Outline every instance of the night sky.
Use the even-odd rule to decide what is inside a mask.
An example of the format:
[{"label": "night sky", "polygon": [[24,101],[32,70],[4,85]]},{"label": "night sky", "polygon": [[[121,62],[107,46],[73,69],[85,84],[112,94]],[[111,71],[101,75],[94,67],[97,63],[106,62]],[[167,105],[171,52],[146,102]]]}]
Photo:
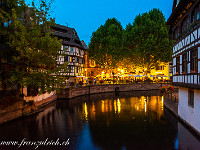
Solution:
[{"label": "night sky", "polygon": [[52,6],[53,10],[52,17],[56,18],[56,23],[59,24],[74,28],[77,32],[80,39],[85,41],[87,45],[93,32],[102,24],[104,24],[107,19],[115,17],[119,21],[120,21],[124,29],[128,23],[132,23],[136,15],[141,14],[150,10],[154,8],[159,8],[163,13],[167,21],[172,11],[173,0],[55,0]]}]

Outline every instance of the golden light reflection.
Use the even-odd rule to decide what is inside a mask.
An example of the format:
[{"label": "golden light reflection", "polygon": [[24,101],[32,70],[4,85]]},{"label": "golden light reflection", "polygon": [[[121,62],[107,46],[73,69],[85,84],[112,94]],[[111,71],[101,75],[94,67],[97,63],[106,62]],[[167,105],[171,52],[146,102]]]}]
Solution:
[{"label": "golden light reflection", "polygon": [[145,100],[145,112],[147,112],[147,104]]},{"label": "golden light reflection", "polygon": [[109,104],[109,110],[112,111],[112,101],[110,99]]},{"label": "golden light reflection", "polygon": [[162,96],[162,111],[164,108],[164,96]]},{"label": "golden light reflection", "polygon": [[118,113],[120,113],[121,109],[121,103],[119,99],[118,99],[117,103]]},{"label": "golden light reflection", "polygon": [[84,109],[85,119],[88,120],[88,115],[87,104],[85,102]]},{"label": "golden light reflection", "polygon": [[105,104],[103,100],[102,99],[101,104],[102,112],[105,112],[104,105],[105,107]]},{"label": "golden light reflection", "polygon": [[108,100],[105,100],[105,106],[104,104],[105,110],[105,112],[108,112]]},{"label": "golden light reflection", "polygon": [[117,111],[116,100],[114,100],[114,108],[116,114]]},{"label": "golden light reflection", "polygon": [[95,118],[95,110],[96,112],[95,108],[94,101],[92,105],[91,116],[94,120]]}]

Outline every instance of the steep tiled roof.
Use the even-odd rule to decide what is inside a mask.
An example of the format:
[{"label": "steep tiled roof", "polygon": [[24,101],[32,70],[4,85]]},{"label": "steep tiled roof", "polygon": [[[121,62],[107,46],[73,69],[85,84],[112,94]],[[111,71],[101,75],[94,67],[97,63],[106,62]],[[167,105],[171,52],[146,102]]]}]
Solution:
[{"label": "steep tiled roof", "polygon": [[84,49],[78,36],[77,33],[74,28],[67,27],[62,25],[57,24],[53,26],[52,27],[53,31],[53,35],[61,39],[63,39],[62,45],[63,44],[71,46],[80,47],[78,48]]}]

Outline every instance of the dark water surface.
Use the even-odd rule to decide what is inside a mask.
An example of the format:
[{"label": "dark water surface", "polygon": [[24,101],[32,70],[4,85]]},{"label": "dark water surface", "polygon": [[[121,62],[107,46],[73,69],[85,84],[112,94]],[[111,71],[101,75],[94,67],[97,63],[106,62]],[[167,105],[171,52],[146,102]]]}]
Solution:
[{"label": "dark water surface", "polygon": [[[17,141],[16,146],[0,146],[0,150],[3,149],[7,150],[12,149],[22,149],[31,150],[37,147],[31,144],[30,141],[38,145],[41,140],[47,145],[39,145],[37,149],[40,150],[46,149],[59,150],[99,150],[103,149],[124,150],[128,149],[133,150],[172,150],[176,149],[185,150],[200,150],[200,140],[189,131],[169,112],[163,107],[164,98],[156,92],[126,92],[117,94],[113,93],[107,93],[95,95],[81,97],[70,100],[59,100],[53,103],[44,111],[36,115],[16,120],[0,126],[0,142],[5,141]],[[48,147],[47,143],[52,143],[52,145]],[[17,147],[21,144],[20,148]]]}]

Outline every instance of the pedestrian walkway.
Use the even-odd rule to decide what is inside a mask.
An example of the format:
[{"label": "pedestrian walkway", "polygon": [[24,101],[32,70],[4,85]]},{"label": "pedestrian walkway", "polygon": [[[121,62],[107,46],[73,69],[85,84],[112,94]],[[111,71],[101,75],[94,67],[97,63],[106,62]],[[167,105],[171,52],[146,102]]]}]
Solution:
[{"label": "pedestrian walkway", "polygon": [[170,110],[178,117],[178,92],[176,92],[171,95],[173,96],[170,96],[167,94],[166,93],[164,103],[165,107],[166,107]]}]

